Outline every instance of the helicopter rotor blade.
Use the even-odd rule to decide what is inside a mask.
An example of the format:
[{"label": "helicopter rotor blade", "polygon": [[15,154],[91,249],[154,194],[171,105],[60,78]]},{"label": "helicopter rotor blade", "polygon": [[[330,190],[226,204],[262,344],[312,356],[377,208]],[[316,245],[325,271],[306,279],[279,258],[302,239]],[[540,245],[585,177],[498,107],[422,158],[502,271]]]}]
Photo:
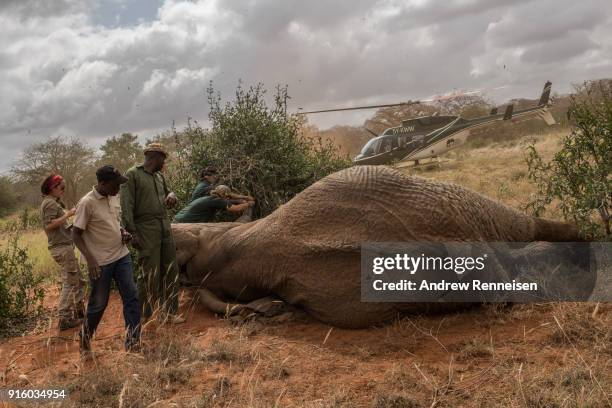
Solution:
[{"label": "helicopter rotor blade", "polygon": [[[457,91],[442,95],[437,95],[427,99],[388,104],[373,105],[341,108],[319,110],[302,112],[297,112],[297,115],[302,115],[320,113],[357,110],[404,106],[409,106],[423,103],[443,101],[463,96],[481,93],[491,90],[496,90],[508,87],[505,85],[488,89],[481,89],[462,91]],[[302,108],[298,108],[300,111]]]},{"label": "helicopter rotor blade", "polygon": [[365,130],[375,137],[380,136],[368,128],[366,127],[364,127]]},{"label": "helicopter rotor blade", "polygon": [[374,105],[353,107],[341,108],[320,110],[303,112],[299,112],[296,114],[300,115],[329,112],[346,111],[354,110],[371,109],[388,107],[403,106],[407,106],[419,104],[422,102],[420,101],[410,101],[406,102],[388,104]]}]

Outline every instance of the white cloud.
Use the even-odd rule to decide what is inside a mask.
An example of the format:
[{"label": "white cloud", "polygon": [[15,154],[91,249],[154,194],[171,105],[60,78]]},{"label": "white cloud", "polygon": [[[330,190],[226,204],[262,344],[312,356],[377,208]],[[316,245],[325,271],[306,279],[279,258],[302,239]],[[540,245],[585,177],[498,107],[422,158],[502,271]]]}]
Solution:
[{"label": "white cloud", "polygon": [[[523,0],[518,2],[473,0],[453,0],[442,5],[432,0],[338,0],[322,6],[295,0],[165,0],[153,20],[122,27],[106,27],[95,22],[96,0],[64,0],[42,3],[32,0],[6,0],[0,4],[0,95],[0,139],[11,156],[29,143],[57,133],[75,134],[95,142],[124,131],[149,132],[168,128],[174,120],[179,126],[190,116],[203,121],[207,111],[204,91],[210,79],[226,98],[231,96],[240,78],[248,85],[262,80],[270,90],[277,83],[288,84],[293,106],[308,108],[413,99],[460,88],[485,88],[504,84],[509,86],[493,96],[503,98],[536,94],[544,80],[552,79],[556,90],[568,90],[571,82],[608,75],[612,70],[612,4],[606,0]],[[361,121],[366,113],[312,117],[320,125]],[[125,11],[125,1],[116,0],[116,15]],[[9,166],[6,158],[0,161],[0,170]]]}]

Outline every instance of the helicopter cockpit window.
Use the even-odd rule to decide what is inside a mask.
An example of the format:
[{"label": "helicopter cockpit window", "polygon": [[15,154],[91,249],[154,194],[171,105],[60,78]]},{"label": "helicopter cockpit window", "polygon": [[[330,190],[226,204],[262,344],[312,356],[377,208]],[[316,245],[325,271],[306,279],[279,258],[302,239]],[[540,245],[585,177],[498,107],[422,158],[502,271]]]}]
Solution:
[{"label": "helicopter cockpit window", "polygon": [[392,143],[394,138],[384,138],[382,141],[380,152],[389,152],[391,151],[393,147],[393,143]]},{"label": "helicopter cockpit window", "polygon": [[364,156],[370,156],[376,153],[377,153],[381,143],[381,138],[373,138],[363,147],[360,153]]}]

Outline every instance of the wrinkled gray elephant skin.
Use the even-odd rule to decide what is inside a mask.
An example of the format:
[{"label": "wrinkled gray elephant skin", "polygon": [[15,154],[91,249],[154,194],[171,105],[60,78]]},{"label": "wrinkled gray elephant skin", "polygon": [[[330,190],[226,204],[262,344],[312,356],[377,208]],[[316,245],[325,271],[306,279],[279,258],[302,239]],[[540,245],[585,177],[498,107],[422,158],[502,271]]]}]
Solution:
[{"label": "wrinkled gray elephant skin", "polygon": [[462,187],[405,175],[401,172],[384,166],[355,166],[327,176],[309,187],[265,218],[249,223],[173,224],[178,259],[192,284],[201,285],[200,299],[213,312],[224,313],[242,309],[241,304],[272,295],[325,323],[341,327],[365,327],[387,321],[401,314],[458,310],[466,305],[415,303],[366,303],[360,301],[360,246],[362,242],[444,241],[575,241],[579,239],[577,229],[569,224],[531,217]]}]

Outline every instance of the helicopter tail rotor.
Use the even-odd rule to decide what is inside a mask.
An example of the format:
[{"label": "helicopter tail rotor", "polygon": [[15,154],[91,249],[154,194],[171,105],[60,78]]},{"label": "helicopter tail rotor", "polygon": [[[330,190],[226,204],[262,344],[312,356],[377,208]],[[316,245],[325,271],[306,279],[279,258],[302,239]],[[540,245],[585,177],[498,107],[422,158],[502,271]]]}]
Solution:
[{"label": "helicopter tail rotor", "polygon": [[509,120],[512,118],[513,112],[513,105],[508,105],[506,108],[504,115],[503,120]]},{"label": "helicopter tail rotor", "polygon": [[538,105],[541,106],[548,105],[550,97],[552,83],[549,81],[547,81],[544,86]]}]

